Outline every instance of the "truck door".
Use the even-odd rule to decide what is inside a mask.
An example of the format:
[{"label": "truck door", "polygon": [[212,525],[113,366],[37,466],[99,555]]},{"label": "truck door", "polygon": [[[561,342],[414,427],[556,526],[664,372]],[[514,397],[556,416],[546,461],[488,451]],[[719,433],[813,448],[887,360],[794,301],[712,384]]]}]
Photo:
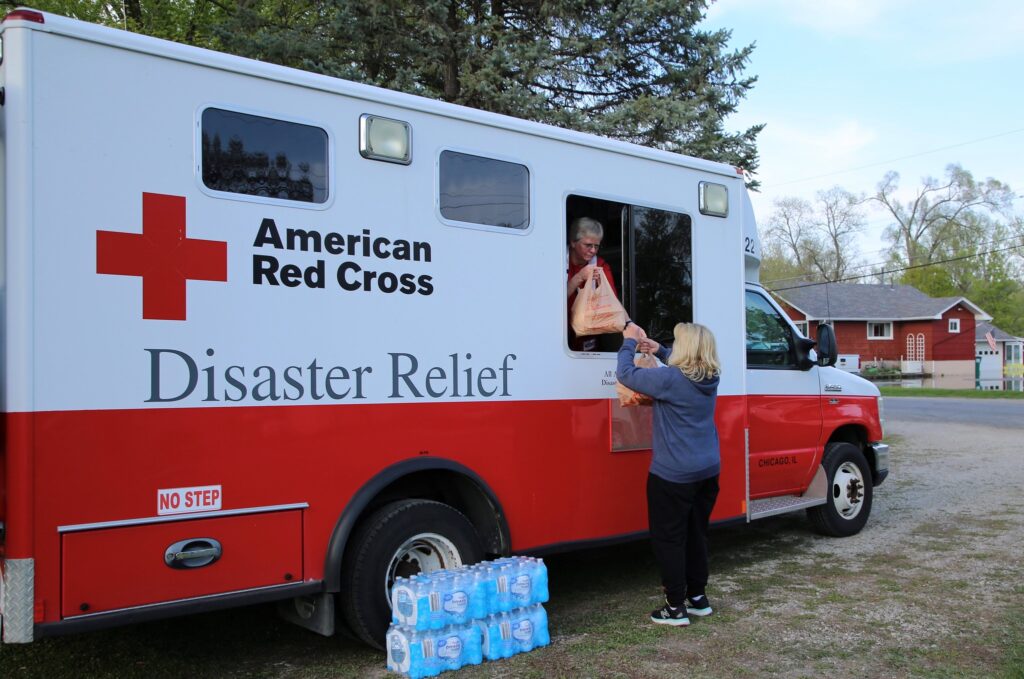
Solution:
[{"label": "truck door", "polygon": [[811,479],[822,426],[822,418],[817,365],[802,371],[798,365],[794,331],[781,312],[765,293],[758,290],[746,290],[746,345],[749,439],[748,451],[750,499],[802,492]]}]

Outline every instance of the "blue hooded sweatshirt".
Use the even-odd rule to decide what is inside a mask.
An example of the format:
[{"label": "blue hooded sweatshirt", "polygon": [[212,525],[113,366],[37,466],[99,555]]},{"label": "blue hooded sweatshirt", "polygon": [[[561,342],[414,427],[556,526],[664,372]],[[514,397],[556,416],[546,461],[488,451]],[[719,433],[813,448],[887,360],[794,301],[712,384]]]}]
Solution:
[{"label": "blue hooded sweatshirt", "polygon": [[[653,398],[653,453],[650,472],[667,481],[678,483],[690,483],[713,477],[720,472],[720,454],[718,434],[714,419],[714,415],[719,376],[696,382],[690,380],[677,367],[638,368],[633,363],[637,345],[635,340],[626,338],[617,355],[617,379],[625,386]],[[671,352],[662,346],[656,356],[665,363]]]}]

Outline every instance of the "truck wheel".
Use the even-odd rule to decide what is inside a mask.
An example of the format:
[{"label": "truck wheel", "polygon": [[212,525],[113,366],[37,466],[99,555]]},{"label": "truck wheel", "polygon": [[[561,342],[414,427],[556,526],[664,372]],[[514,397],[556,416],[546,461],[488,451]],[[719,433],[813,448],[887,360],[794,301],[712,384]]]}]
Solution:
[{"label": "truck wheel", "polygon": [[861,450],[855,445],[843,441],[827,445],[822,464],[827,475],[828,489],[827,501],[824,505],[808,509],[809,518],[817,531],[821,534],[838,537],[854,535],[862,529],[868,518],[872,507],[873,489],[869,466]]},{"label": "truck wheel", "polygon": [[342,573],[342,591],[339,597],[345,620],[356,635],[370,645],[383,649],[387,629],[391,621],[390,592],[396,578],[474,563],[482,559],[483,552],[480,539],[472,523],[459,511],[442,503],[425,500],[403,500],[383,506],[366,519],[353,534],[346,552]]}]

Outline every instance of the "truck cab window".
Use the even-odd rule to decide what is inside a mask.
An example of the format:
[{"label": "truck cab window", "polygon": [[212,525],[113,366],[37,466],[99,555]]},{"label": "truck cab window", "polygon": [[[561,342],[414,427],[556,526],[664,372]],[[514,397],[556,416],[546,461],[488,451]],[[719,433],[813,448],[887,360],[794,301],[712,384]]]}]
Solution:
[{"label": "truck cab window", "polygon": [[[593,219],[601,224],[602,236],[598,239],[588,236],[584,241],[601,242],[596,252],[587,254],[611,271],[613,285],[630,318],[646,330],[651,337],[670,347],[673,337],[672,330],[677,322],[692,322],[692,263],[691,218],[685,214],[576,195],[568,196],[566,206],[567,282],[572,275],[573,226],[581,218]],[[567,332],[569,348],[578,351],[616,352],[621,345],[621,333],[597,336],[585,344],[575,337],[570,326]],[[568,295],[570,312],[575,295]]]},{"label": "truck cab window", "polygon": [[761,295],[747,290],[746,295],[746,344],[747,364],[748,368],[797,368],[795,344],[791,328],[778,311]]}]

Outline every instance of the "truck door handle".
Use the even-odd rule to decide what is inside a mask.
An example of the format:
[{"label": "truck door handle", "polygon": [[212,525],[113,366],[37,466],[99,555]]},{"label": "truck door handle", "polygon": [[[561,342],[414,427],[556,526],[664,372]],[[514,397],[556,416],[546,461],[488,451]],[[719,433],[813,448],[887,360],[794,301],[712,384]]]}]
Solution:
[{"label": "truck door handle", "polygon": [[175,569],[188,569],[197,568],[209,565],[217,561],[222,556],[222,548],[220,542],[211,538],[195,538],[175,542],[165,550],[164,559],[166,565]]},{"label": "truck door handle", "polygon": [[833,398],[828,400],[829,405],[837,405],[840,403],[839,399]]}]

